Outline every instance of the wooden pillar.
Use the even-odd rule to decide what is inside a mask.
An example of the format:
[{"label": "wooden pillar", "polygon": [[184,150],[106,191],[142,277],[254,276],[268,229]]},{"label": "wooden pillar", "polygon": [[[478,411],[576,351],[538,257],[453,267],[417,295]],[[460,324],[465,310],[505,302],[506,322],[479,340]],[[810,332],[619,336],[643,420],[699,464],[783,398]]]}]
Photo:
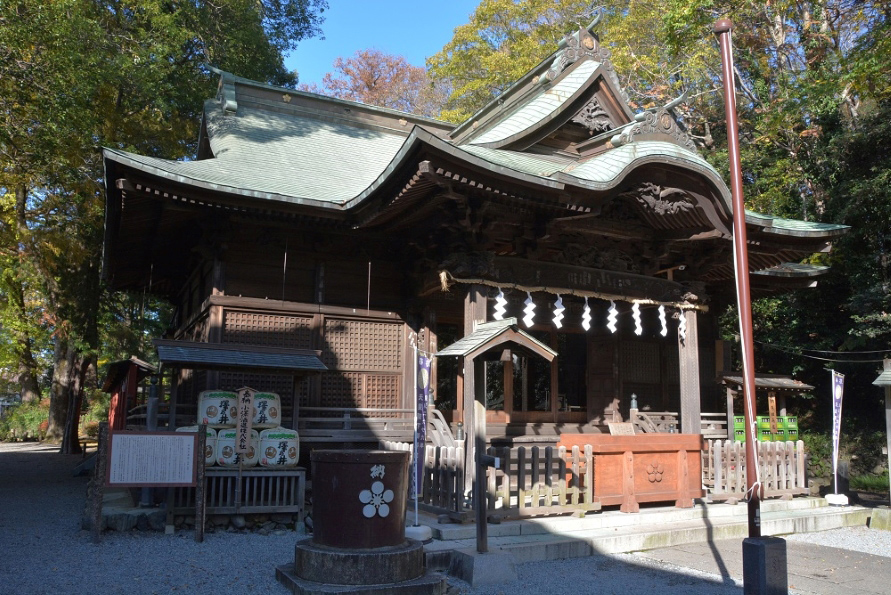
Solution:
[{"label": "wooden pillar", "polygon": [[[474,403],[476,399],[477,387],[476,388],[477,378],[474,372],[474,365],[484,366],[484,362],[475,362],[473,358],[464,358],[463,379],[463,419],[466,437],[465,460],[465,487],[472,486],[476,469],[474,453],[477,435],[474,412]],[[480,285],[471,285],[468,289],[464,305],[464,336],[471,334],[477,323],[486,321],[487,301],[485,287]],[[484,385],[480,388],[485,389]]]},{"label": "wooden pillar", "polygon": [[510,423],[510,417],[514,407],[514,369],[512,352],[506,349],[503,353],[501,359],[503,366],[504,400],[504,410],[506,422]]},{"label": "wooden pillar", "polygon": [[680,379],[680,416],[681,432],[688,434],[701,434],[701,405],[698,336],[698,318],[695,310],[682,310],[680,314],[686,318],[686,337],[684,338],[678,335]]},{"label": "wooden pillar", "polygon": [[727,431],[729,440],[735,440],[734,405],[733,400],[734,402],[735,391],[729,386],[727,386],[726,391]]},{"label": "wooden pillar", "polygon": [[222,257],[225,247],[223,247],[215,254],[213,262],[212,279],[212,286],[211,295],[225,295],[225,264]]},{"label": "wooden pillar", "polygon": [[170,388],[170,398],[168,412],[168,431],[173,431],[177,428],[176,420],[178,405],[178,397],[179,377],[178,370],[171,371]]}]

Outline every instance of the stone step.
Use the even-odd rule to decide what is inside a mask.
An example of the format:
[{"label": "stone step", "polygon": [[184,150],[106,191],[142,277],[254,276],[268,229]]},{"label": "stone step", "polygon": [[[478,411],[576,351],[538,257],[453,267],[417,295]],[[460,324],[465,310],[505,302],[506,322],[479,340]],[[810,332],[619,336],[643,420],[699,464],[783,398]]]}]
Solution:
[{"label": "stone step", "polygon": [[[734,505],[723,503],[711,503],[698,500],[693,508],[681,509],[670,506],[642,506],[639,513],[627,514],[611,509],[597,513],[589,513],[582,518],[559,516],[506,521],[499,524],[489,524],[488,533],[490,537],[503,537],[544,533],[564,533],[614,527],[652,526],[658,523],[680,522],[705,518],[747,518],[747,507],[744,502]],[[818,509],[827,506],[824,498],[797,498],[790,500],[766,500],[761,503],[762,514],[775,512]],[[435,540],[454,540],[475,538],[476,529],[474,524],[435,524],[430,525]]]},{"label": "stone step", "polygon": [[[499,526],[490,526],[488,545],[490,550],[512,554],[518,563],[565,558],[590,556],[599,553],[624,553],[692,543],[703,543],[715,540],[748,537],[747,511],[745,505],[733,507],[741,510],[743,514],[702,516],[670,521],[650,516],[648,524],[634,524],[579,528],[551,526],[551,531],[518,533],[513,535],[494,536],[490,530]],[[767,511],[762,508],[762,534],[766,536],[827,530],[841,527],[865,525],[871,510],[860,507],[836,507],[814,506],[782,510]],[[429,564],[443,564],[447,558],[446,551],[473,550],[476,546],[475,537],[446,541],[435,541],[425,546]]]}]

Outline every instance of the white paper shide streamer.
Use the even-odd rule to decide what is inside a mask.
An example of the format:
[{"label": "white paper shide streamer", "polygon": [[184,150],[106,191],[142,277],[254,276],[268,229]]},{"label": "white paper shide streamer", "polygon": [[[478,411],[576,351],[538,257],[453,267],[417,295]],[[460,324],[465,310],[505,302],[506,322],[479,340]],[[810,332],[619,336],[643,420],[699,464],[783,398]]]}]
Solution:
[{"label": "white paper shide streamer", "polygon": [[562,298],[559,294],[554,304],[553,315],[553,322],[556,328],[561,328],[564,315],[565,308],[562,301]]},{"label": "white paper shide streamer", "polygon": [[607,328],[614,334],[617,330],[617,318],[618,312],[614,301],[610,299],[610,307],[609,307],[607,320],[608,320]]},{"label": "white paper shide streamer", "polygon": [[643,333],[642,324],[640,310],[640,305],[635,302],[632,306],[632,317],[635,323],[635,334],[639,336]]},{"label": "white paper shide streamer", "polygon": [[502,290],[499,288],[499,292],[495,299],[495,304],[493,316],[494,320],[503,320],[506,311],[506,307],[507,301]]},{"label": "white paper shide streamer", "polygon": [[532,326],[534,322],[535,304],[532,298],[531,293],[527,292],[527,298],[524,303],[524,315],[523,322],[527,328]]},{"label": "white paper shide streamer", "polygon": [[585,304],[582,316],[582,325],[585,331],[590,330],[591,326],[591,321],[592,319],[590,306],[589,306],[587,297],[585,297]]},{"label": "white paper shide streamer", "polygon": [[678,332],[681,340],[686,341],[686,329],[687,325],[686,318],[684,311],[680,309],[679,314],[679,321]]},{"label": "white paper shide streamer", "polygon": [[660,305],[658,309],[659,319],[661,326],[660,334],[664,337],[667,336],[668,329],[667,326],[666,314],[664,306]]}]

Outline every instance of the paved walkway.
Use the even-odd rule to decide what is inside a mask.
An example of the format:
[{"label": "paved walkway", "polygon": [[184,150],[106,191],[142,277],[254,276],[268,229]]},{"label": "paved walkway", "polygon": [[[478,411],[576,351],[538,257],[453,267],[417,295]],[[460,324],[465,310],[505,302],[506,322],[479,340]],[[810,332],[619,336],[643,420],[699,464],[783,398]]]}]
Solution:
[{"label": "paved walkway", "polygon": [[[868,595],[875,594],[886,594],[891,592],[891,558],[876,556],[848,550],[791,541],[786,541],[787,555],[788,585],[792,592],[832,595],[843,593]],[[647,551],[635,554],[639,557],[720,576],[725,579],[730,578],[742,580],[742,540],[722,540],[709,543],[693,544]]]}]

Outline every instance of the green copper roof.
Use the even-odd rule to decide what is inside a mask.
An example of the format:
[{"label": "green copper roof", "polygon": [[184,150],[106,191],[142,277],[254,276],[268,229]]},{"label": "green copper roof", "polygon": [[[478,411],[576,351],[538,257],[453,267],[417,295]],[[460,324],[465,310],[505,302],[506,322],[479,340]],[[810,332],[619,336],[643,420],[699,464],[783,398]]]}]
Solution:
[{"label": "green copper roof", "polygon": [[471,145],[463,145],[460,149],[481,158],[491,163],[536,176],[547,177],[563,169],[576,161],[571,157],[556,155],[541,155],[522,152],[487,148]]},{"label": "green copper roof", "polygon": [[306,117],[301,117],[239,106],[237,115],[225,114],[214,101],[206,105],[208,135],[215,158],[196,161],[173,161],[114,151],[132,161],[186,181],[198,181],[216,190],[246,189],[256,193],[277,195],[282,201],[289,197],[341,204],[359,194],[379,176],[405,141],[407,136]]},{"label": "green copper roof", "polygon": [[840,233],[849,228],[849,226],[834,224],[788,219],[763,214],[752,211],[746,210],[747,222],[761,225],[776,233],[791,235],[807,235],[812,234],[825,235],[830,232],[835,232]]},{"label": "green copper roof", "polygon": [[528,100],[516,111],[477,138],[469,141],[473,144],[483,144],[501,141],[525,130],[546,119],[560,110],[563,105],[583,86],[601,63],[586,58],[579,66],[575,68],[561,80],[550,88],[540,87],[536,94]]},{"label": "green copper roof", "polygon": [[456,356],[461,357],[469,355],[478,350],[485,347],[493,347],[508,341],[514,342],[519,341],[519,347],[525,351],[530,351],[547,359],[551,359],[557,355],[556,351],[536,339],[519,328],[515,318],[509,318],[499,321],[492,321],[478,324],[473,332],[436,353],[436,357],[449,356]]},{"label": "green copper roof", "polygon": [[583,180],[603,184],[611,182],[622,175],[630,166],[645,160],[652,160],[668,158],[693,164],[704,170],[708,171],[720,178],[718,172],[705,160],[698,155],[676,144],[660,141],[639,141],[624,145],[601,154],[579,165],[569,167],[563,172],[573,177]]}]

